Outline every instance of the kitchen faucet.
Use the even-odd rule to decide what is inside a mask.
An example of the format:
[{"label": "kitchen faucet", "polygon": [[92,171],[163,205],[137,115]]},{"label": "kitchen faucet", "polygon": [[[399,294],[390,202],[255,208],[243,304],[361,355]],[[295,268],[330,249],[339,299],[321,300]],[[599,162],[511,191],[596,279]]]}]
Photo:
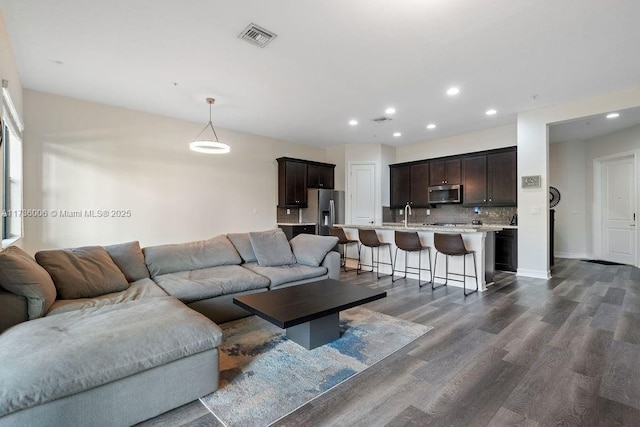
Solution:
[{"label": "kitchen faucet", "polygon": [[407,228],[408,226],[408,216],[412,214],[412,210],[408,201],[405,207],[404,223],[404,227]]}]

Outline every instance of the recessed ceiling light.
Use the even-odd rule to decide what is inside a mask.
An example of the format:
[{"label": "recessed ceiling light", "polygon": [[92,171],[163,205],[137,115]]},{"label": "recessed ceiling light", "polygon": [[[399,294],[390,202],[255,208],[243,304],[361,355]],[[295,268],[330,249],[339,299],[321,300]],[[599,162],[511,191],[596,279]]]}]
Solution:
[{"label": "recessed ceiling light", "polygon": [[611,119],[619,117],[619,113],[611,113],[606,116],[607,119]]},{"label": "recessed ceiling light", "polygon": [[485,114],[489,116],[495,115],[498,112],[494,109],[490,109],[486,111]]},{"label": "recessed ceiling light", "polygon": [[446,92],[447,95],[452,96],[458,95],[460,93],[460,89],[457,87],[450,87]]},{"label": "recessed ceiling light", "polygon": [[427,125],[427,129],[430,129],[431,130],[436,128],[436,125],[432,123]]},{"label": "recessed ceiling light", "polygon": [[395,137],[400,137],[402,134],[400,132],[396,132],[392,135]]},{"label": "recessed ceiling light", "polygon": [[390,115],[395,113],[396,112],[395,108],[390,107],[385,110],[386,115],[387,114],[391,114]]},{"label": "recessed ceiling light", "polygon": [[358,123],[358,121],[354,119],[351,120],[347,123],[352,126],[356,126]]}]

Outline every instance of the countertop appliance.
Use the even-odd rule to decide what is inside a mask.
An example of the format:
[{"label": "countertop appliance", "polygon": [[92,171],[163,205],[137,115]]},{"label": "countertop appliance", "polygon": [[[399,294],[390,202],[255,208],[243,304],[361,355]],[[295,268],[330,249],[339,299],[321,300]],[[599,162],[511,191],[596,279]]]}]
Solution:
[{"label": "countertop appliance", "polygon": [[331,190],[327,189],[309,189],[307,197],[308,207],[302,209],[301,221],[304,223],[316,223],[316,234],[323,235],[330,235],[329,228],[335,224],[344,223],[345,217],[345,195],[344,191]]},{"label": "countertop appliance", "polygon": [[432,186],[428,187],[428,203],[433,204],[458,203],[462,202],[462,185],[452,185],[446,185]]}]

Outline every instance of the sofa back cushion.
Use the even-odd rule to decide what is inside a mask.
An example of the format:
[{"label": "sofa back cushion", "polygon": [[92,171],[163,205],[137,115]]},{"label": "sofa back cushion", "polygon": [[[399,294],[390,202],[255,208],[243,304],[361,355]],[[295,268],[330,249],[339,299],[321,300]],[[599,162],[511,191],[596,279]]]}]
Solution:
[{"label": "sofa back cushion", "polygon": [[249,233],[231,233],[226,235],[234,246],[242,258],[245,263],[256,262],[257,260],[255,253],[252,246],[250,238]]},{"label": "sofa back cushion", "polygon": [[52,277],[60,299],[90,298],[110,293],[126,290],[129,284],[126,278],[103,247],[99,246],[89,246],[70,249],[39,251],[36,255],[36,260]]},{"label": "sofa back cushion", "polygon": [[326,255],[329,252],[335,247],[338,242],[338,238],[333,236],[324,236],[305,234],[301,234],[290,240],[290,245],[296,258],[297,262],[304,265],[317,267],[320,266]]},{"label": "sofa back cushion", "polygon": [[138,241],[133,241],[124,243],[105,246],[105,249],[116,265],[123,273],[129,283],[150,277],[150,275],[146,265],[144,255]]},{"label": "sofa back cushion", "polygon": [[249,234],[252,246],[256,256],[259,265],[263,267],[276,266],[295,264],[296,260],[291,250],[291,248],[284,232],[280,229],[258,232],[250,232]]},{"label": "sofa back cushion", "polygon": [[34,319],[44,316],[56,298],[56,289],[52,280],[48,272],[36,263],[34,259],[21,249],[15,246],[11,246],[0,252],[0,287],[11,293],[25,297],[27,300],[29,319]]},{"label": "sofa back cushion", "polygon": [[173,272],[195,270],[223,265],[237,265],[241,264],[242,260],[233,245],[226,236],[220,235],[208,240],[191,242],[180,244],[171,244],[148,247],[143,249],[146,264],[152,277]]}]

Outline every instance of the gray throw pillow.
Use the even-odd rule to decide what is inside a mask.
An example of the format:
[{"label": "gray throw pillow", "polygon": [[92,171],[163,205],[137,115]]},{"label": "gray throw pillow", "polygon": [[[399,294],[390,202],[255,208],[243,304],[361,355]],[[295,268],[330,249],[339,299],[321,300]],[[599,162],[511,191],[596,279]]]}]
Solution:
[{"label": "gray throw pillow", "polygon": [[258,232],[250,232],[249,234],[252,246],[259,265],[265,267],[295,264],[296,260],[291,250],[291,248],[284,233],[281,229],[275,229],[273,230]]},{"label": "gray throw pillow", "polygon": [[226,235],[234,246],[242,258],[245,263],[254,262],[258,261],[257,259],[252,246],[250,238],[249,233],[231,233]]},{"label": "gray throw pillow", "polygon": [[104,247],[116,265],[123,273],[129,283],[146,278],[150,278],[149,272],[145,263],[144,255],[138,241],[134,241],[125,243],[110,245]]},{"label": "gray throw pillow", "polygon": [[220,235],[208,240],[191,242],[180,244],[169,244],[143,248],[146,264],[152,277],[173,272],[194,270],[225,265],[239,265],[243,261],[233,245],[225,235]]},{"label": "gray throw pillow", "polygon": [[35,256],[36,260],[52,277],[60,299],[90,298],[128,289],[129,284],[126,278],[103,247],[95,246],[69,249],[40,251]]},{"label": "gray throw pillow", "polygon": [[56,298],[56,289],[50,276],[45,269],[38,265],[34,259],[21,249],[15,246],[11,246],[0,252],[0,287],[14,294],[25,297],[27,300],[29,319],[35,319],[44,316],[52,305]]},{"label": "gray throw pillow", "polygon": [[322,263],[327,253],[331,251],[336,245],[338,241],[338,238],[333,236],[324,236],[305,234],[299,234],[289,242],[298,263],[300,264],[317,267]]}]

